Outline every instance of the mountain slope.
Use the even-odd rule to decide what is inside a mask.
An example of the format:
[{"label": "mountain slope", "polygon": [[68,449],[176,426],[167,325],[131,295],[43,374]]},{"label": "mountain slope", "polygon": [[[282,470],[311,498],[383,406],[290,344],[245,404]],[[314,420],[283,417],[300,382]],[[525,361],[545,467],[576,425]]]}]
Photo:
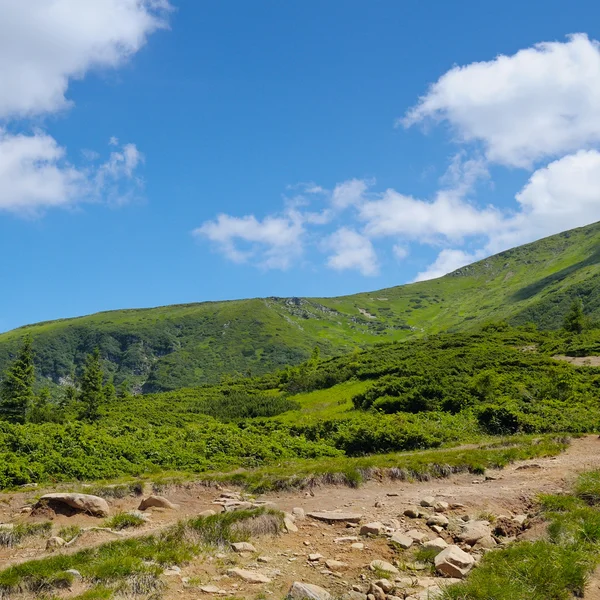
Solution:
[{"label": "mountain slope", "polygon": [[107,370],[113,374],[117,384],[126,379],[136,390],[150,391],[167,390],[217,381],[224,375],[238,373],[260,374],[288,364],[296,364],[307,358],[317,344],[324,355],[339,354],[367,344],[406,338],[445,330],[469,330],[486,321],[504,319],[516,325],[531,321],[544,328],[558,328],[573,298],[583,298],[587,314],[600,318],[600,222],[510,250],[458,270],[439,279],[344,297],[319,299],[291,298],[272,298],[179,305],[150,309],[111,311],[84,317],[42,323],[20,328],[0,335],[0,371],[4,368],[26,332],[33,334],[39,374],[57,383],[69,378],[80,366],[86,353],[99,345]]}]

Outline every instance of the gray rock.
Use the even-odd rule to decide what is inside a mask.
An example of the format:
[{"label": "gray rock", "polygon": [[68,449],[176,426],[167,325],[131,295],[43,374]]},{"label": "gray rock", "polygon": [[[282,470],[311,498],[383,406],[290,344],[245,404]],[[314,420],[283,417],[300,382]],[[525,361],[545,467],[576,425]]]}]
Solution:
[{"label": "gray rock", "polygon": [[451,545],[439,553],[435,558],[434,562],[436,570],[440,573],[448,577],[462,578],[469,572],[475,563],[475,559],[455,545]]},{"label": "gray rock", "polygon": [[447,527],[449,523],[449,519],[445,516],[440,514],[435,514],[437,515],[433,515],[427,519],[427,525],[432,526]]},{"label": "gray rock", "polygon": [[341,561],[330,559],[325,562],[326,567],[330,570],[336,572],[345,570],[350,566],[346,563]]},{"label": "gray rock", "polygon": [[433,507],[435,512],[437,512],[441,513],[446,512],[449,508],[449,504],[443,501],[439,501],[435,503]]},{"label": "gray rock", "polygon": [[246,570],[238,568],[228,569],[228,574],[235,576],[249,583],[257,584],[258,583],[269,583],[272,581],[267,576],[261,573],[253,571]]},{"label": "gray rock", "polygon": [[256,552],[256,548],[251,544],[247,542],[235,542],[237,543],[232,543],[231,545],[234,551],[239,553],[244,552],[249,552],[254,553]]},{"label": "gray rock", "polygon": [[429,537],[427,534],[415,529],[412,529],[407,532],[406,533],[407,536],[412,538],[415,542],[419,543],[423,543],[429,539]]},{"label": "gray rock", "polygon": [[294,582],[291,587],[286,597],[286,600],[331,600],[331,594],[326,590],[316,585],[299,582]]},{"label": "gray rock", "polygon": [[108,503],[103,498],[93,495],[73,493],[50,493],[42,496],[36,506],[39,506],[48,503],[59,503],[64,504],[78,511],[86,513],[98,517],[107,517],[110,513],[110,509]]},{"label": "gray rock", "polygon": [[397,532],[392,535],[390,539],[390,543],[398,546],[403,549],[407,549],[411,547],[414,542],[413,538],[403,533]]},{"label": "gray rock", "polygon": [[385,529],[384,525],[380,522],[372,522],[361,526],[360,531],[360,535],[380,535]]},{"label": "gray rock", "polygon": [[290,518],[284,518],[284,526],[287,532],[290,533],[294,533],[298,532],[298,528]]},{"label": "gray rock", "polygon": [[337,523],[342,522],[357,523],[361,520],[362,516],[361,514],[346,512],[336,512],[322,511],[320,512],[310,512],[307,516],[313,519],[330,523]]},{"label": "gray rock", "polygon": [[75,578],[78,579],[82,579],[82,575],[81,574],[78,570],[74,569],[69,569],[65,571],[65,572],[71,575]]},{"label": "gray rock", "polygon": [[420,504],[422,507],[426,507],[433,508],[436,502],[435,497],[432,496],[428,496],[421,499]]},{"label": "gray rock", "polygon": [[448,547],[448,544],[443,538],[439,537],[433,540],[425,542],[423,545],[424,548],[433,549],[437,549],[435,550],[441,551]]},{"label": "gray rock", "polygon": [[176,509],[180,507],[167,499],[163,497],[155,495],[152,495],[147,498],[143,499],[138,508],[138,510],[146,510],[149,508],[153,508]]},{"label": "gray rock", "polygon": [[461,532],[458,536],[459,540],[470,545],[474,545],[476,543],[482,538],[491,536],[491,530],[488,521],[473,521],[464,525]]},{"label": "gray rock", "polygon": [[292,513],[297,520],[302,520],[306,517],[304,509],[300,507],[295,507],[292,509]]},{"label": "gray rock", "polygon": [[411,518],[415,519],[420,517],[422,513],[419,509],[415,507],[411,507],[411,508],[406,509],[403,514],[408,517]]},{"label": "gray rock", "polygon": [[395,575],[399,574],[399,570],[395,566],[388,562],[383,560],[373,560],[370,564],[370,568],[374,571],[379,571]]},{"label": "gray rock", "polygon": [[46,549],[49,550],[53,550],[59,548],[60,548],[66,545],[66,541],[63,538],[56,536],[49,538],[46,543]]}]

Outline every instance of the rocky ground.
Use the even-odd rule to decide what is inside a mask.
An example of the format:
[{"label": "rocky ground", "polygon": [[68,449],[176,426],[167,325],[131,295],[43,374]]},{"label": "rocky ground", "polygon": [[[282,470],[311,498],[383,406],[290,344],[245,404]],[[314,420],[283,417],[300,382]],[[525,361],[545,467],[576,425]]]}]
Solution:
[{"label": "rocky ground", "polygon": [[[277,537],[266,536],[253,539],[250,544],[210,552],[182,567],[165,570],[166,598],[283,598],[291,591],[292,598],[323,598],[344,596],[350,600],[433,599],[442,587],[469,572],[485,552],[518,539],[530,539],[543,535],[543,525],[532,518],[532,501],[538,493],[555,493],[568,489],[577,472],[600,467],[600,441],[595,435],[574,440],[569,449],[560,456],[517,463],[487,476],[460,475],[424,482],[371,481],[357,489],[339,486],[323,486],[307,491],[293,491],[248,499],[234,490],[208,488],[198,484],[174,486],[159,491],[169,502],[154,501],[140,513],[148,521],[140,528],[116,533],[103,528],[105,511],[115,513],[139,510],[141,498],[108,499],[108,506],[96,505],[83,514],[74,505],[63,510],[33,508],[43,491],[32,490],[0,496],[0,522],[8,529],[16,524],[52,520],[53,530],[44,537],[31,537],[15,548],[0,547],[0,568],[48,555],[77,550],[116,539],[156,532],[179,520],[208,511],[233,510],[250,502],[275,506],[286,513],[286,533]],[[61,526],[78,525],[85,529],[69,546],[55,539]],[[600,584],[593,580],[586,598],[599,598]],[[76,587],[62,595],[66,598],[78,592]]]}]

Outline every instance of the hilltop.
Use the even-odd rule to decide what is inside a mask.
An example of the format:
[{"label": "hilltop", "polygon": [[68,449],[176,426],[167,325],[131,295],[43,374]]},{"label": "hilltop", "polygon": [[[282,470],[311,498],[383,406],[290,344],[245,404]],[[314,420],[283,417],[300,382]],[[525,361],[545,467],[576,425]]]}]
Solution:
[{"label": "hilltop", "polygon": [[600,319],[600,222],[506,251],[458,270],[439,279],[336,298],[268,298],[178,305],[147,309],[121,310],[26,326],[0,335],[0,372],[26,333],[32,333],[39,374],[57,384],[69,379],[80,367],[86,354],[96,346],[100,348],[106,370],[112,374],[117,385],[125,380],[134,391],[155,392],[218,382],[226,375],[258,375],[306,360],[317,345],[322,356],[334,356],[373,344],[418,337],[426,333],[475,330],[487,321],[505,320],[514,326],[530,322],[543,329],[557,329],[574,297],[582,297],[587,315]]}]

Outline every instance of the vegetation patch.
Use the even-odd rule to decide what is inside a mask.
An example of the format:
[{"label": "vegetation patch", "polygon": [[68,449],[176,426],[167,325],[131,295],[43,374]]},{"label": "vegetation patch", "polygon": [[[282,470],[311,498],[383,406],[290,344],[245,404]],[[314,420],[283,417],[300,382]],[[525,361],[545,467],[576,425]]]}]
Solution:
[{"label": "vegetation patch", "polygon": [[16,524],[12,527],[4,526],[0,526],[0,546],[11,547],[17,546],[26,539],[30,537],[48,535],[52,529],[52,523],[48,521],[49,522],[35,523],[22,523]]}]

